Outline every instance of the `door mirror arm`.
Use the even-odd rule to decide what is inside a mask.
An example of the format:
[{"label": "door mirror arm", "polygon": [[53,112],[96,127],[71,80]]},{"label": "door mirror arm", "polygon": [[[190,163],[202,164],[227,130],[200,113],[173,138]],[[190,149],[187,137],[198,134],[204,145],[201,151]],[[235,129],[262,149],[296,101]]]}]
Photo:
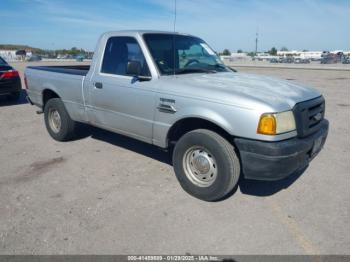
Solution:
[{"label": "door mirror arm", "polygon": [[145,76],[141,75],[142,67],[140,62],[138,61],[129,61],[127,65],[127,75],[130,75],[134,77],[134,80],[139,81],[149,81],[153,78],[150,76]]},{"label": "door mirror arm", "polygon": [[138,75],[140,76],[134,76],[137,80],[141,82],[144,81],[149,81],[153,78],[150,76],[144,76]]}]

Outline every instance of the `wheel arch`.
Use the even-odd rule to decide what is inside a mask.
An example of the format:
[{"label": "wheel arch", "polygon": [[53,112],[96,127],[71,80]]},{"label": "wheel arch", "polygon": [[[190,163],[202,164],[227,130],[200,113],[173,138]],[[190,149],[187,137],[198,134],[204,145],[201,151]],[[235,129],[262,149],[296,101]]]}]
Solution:
[{"label": "wheel arch", "polygon": [[207,129],[215,132],[219,134],[232,143],[233,141],[233,137],[231,128],[226,123],[226,125],[205,117],[201,116],[188,116],[177,120],[176,122],[172,124],[167,133],[166,139],[166,143],[167,147],[172,145],[184,134],[196,129]]},{"label": "wheel arch", "polygon": [[47,101],[53,98],[61,98],[56,91],[55,91],[50,88],[45,88],[42,92],[42,106],[44,109],[46,102],[47,104]]}]

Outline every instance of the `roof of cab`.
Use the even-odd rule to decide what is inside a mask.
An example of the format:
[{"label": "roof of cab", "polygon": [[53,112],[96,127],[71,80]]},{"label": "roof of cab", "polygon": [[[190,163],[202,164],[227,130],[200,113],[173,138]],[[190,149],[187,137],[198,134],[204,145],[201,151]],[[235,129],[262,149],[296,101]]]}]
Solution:
[{"label": "roof of cab", "polygon": [[147,34],[169,34],[184,35],[188,35],[189,37],[189,34],[179,33],[180,32],[166,31],[148,30],[122,30],[120,31],[110,31],[103,34],[103,36],[133,36]]}]

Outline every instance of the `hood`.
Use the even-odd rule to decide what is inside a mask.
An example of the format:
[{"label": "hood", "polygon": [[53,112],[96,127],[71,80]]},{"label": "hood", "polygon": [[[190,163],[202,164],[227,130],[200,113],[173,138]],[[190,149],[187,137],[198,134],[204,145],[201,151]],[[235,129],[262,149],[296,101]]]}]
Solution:
[{"label": "hood", "polygon": [[296,103],[312,99],[322,95],[316,90],[306,86],[269,77],[249,74],[227,72],[229,73],[203,74],[195,74],[179,75],[175,77],[173,82],[176,86],[171,89],[176,90],[182,94],[186,94],[200,98],[226,103],[237,106],[253,109],[262,104],[268,106],[271,110],[278,111],[282,111],[292,109]]}]

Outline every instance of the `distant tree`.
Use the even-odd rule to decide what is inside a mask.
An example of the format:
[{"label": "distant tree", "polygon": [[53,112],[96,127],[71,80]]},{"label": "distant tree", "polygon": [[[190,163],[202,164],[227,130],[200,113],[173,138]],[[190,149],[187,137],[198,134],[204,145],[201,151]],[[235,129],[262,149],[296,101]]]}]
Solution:
[{"label": "distant tree", "polygon": [[288,51],[288,48],[284,46],[281,48],[281,51]]},{"label": "distant tree", "polygon": [[249,52],[247,55],[251,57],[254,57],[255,56],[255,52]]},{"label": "distant tree", "polygon": [[303,52],[308,52],[310,50],[304,49]]},{"label": "distant tree", "polygon": [[274,47],[273,47],[267,52],[271,55],[275,55],[273,56],[277,55],[277,49]]},{"label": "distant tree", "polygon": [[[26,52],[27,53],[31,52],[33,54],[39,55],[45,57],[51,58],[55,58],[58,54],[63,55],[71,55],[75,56],[81,54],[91,58],[93,54],[93,53],[77,47],[73,47],[70,49],[58,49],[54,50],[44,49],[37,48],[25,45],[18,45],[0,44],[0,50],[3,49],[8,50],[19,51],[21,50]],[[26,54],[22,53],[21,56],[23,56],[23,60]]]},{"label": "distant tree", "polygon": [[224,49],[222,53],[222,55],[226,56],[230,56],[231,54],[231,53],[228,49]]},{"label": "distant tree", "polygon": [[81,53],[81,49],[80,51],[77,47],[72,47],[68,52],[68,54],[75,56]]},{"label": "distant tree", "polygon": [[237,53],[243,53],[243,52],[240,48],[239,50],[238,48]]}]

